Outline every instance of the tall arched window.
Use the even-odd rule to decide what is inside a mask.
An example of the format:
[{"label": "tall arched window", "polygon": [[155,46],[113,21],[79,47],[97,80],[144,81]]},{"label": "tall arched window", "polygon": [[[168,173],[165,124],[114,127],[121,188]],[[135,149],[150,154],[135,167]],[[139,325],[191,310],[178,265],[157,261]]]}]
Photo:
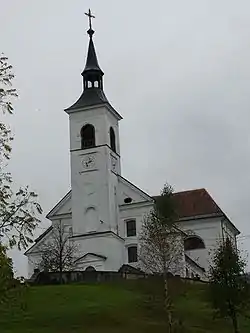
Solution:
[{"label": "tall arched window", "polygon": [[116,152],[116,141],[114,129],[111,127],[110,128],[110,146],[113,151]]},{"label": "tall arched window", "polygon": [[93,125],[89,124],[83,126],[81,130],[81,145],[82,149],[90,148],[95,146],[95,129]]},{"label": "tall arched window", "polygon": [[191,236],[186,239],[185,239],[184,243],[184,247],[185,251],[187,251],[199,249],[204,249],[205,247],[204,241],[199,237],[197,236]]}]

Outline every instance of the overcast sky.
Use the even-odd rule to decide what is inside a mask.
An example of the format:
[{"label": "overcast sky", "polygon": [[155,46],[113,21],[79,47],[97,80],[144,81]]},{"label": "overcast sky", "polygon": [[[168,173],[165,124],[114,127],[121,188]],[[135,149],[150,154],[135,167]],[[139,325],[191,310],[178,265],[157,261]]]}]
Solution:
[{"label": "overcast sky", "polygon": [[[95,43],[100,65],[104,72],[105,92],[110,102],[124,118],[120,123],[120,135],[123,175],[150,194],[158,194],[165,181],[169,182],[176,191],[205,187],[224,211],[241,231],[243,236],[250,235],[250,89],[250,22],[249,18],[250,0],[156,0],[152,1],[134,0],[119,1],[115,0],[0,0],[0,30],[1,52],[8,56],[16,74],[15,85],[20,96],[15,104],[15,115],[10,119],[15,136],[12,159],[10,167],[17,184],[28,184],[39,193],[41,203],[46,214],[70,187],[68,115],[62,110],[74,103],[82,91],[82,78],[80,74],[84,67],[88,38],[86,34],[88,23],[84,13],[90,7],[96,16],[93,25],[96,32]],[[26,258],[14,251],[15,266],[19,274],[26,274]],[[245,249],[250,249],[250,237],[243,237],[240,241]],[[42,229],[50,223],[43,221]],[[44,230],[38,229],[37,235]]]}]

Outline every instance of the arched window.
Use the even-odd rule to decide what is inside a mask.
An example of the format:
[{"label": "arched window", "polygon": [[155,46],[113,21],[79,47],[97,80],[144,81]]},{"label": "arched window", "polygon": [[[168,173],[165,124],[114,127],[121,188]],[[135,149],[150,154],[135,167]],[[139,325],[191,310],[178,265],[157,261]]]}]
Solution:
[{"label": "arched window", "polygon": [[92,266],[88,266],[85,270],[85,271],[90,272],[92,272],[96,271],[94,267]]},{"label": "arched window", "polygon": [[82,149],[90,148],[95,146],[95,129],[93,125],[89,124],[83,126],[81,130],[81,145]]},{"label": "arched window", "polygon": [[116,141],[114,129],[111,127],[110,128],[110,146],[113,151],[116,152]]},{"label": "arched window", "polygon": [[132,246],[128,247],[128,262],[130,263],[137,262],[137,246]]},{"label": "arched window", "polygon": [[199,237],[197,236],[190,236],[192,237],[188,237],[184,242],[184,247],[185,251],[187,251],[199,249],[204,249],[205,247],[204,241]]}]

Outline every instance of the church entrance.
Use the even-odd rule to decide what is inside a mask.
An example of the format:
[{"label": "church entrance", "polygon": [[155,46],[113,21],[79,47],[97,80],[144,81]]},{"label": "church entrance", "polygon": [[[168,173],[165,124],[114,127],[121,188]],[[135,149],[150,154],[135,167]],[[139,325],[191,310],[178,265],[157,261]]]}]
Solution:
[{"label": "church entrance", "polygon": [[86,274],[85,272],[85,278],[86,282],[96,282],[97,278],[97,274],[96,269],[92,266],[88,266],[85,270]]}]

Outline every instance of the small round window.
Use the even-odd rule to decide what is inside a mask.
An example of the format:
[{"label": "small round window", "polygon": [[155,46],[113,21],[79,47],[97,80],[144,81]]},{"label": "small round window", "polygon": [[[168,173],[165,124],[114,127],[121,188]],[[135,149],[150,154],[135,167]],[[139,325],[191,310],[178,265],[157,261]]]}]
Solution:
[{"label": "small round window", "polygon": [[128,204],[132,202],[132,198],[128,197],[124,199],[124,203]]}]

